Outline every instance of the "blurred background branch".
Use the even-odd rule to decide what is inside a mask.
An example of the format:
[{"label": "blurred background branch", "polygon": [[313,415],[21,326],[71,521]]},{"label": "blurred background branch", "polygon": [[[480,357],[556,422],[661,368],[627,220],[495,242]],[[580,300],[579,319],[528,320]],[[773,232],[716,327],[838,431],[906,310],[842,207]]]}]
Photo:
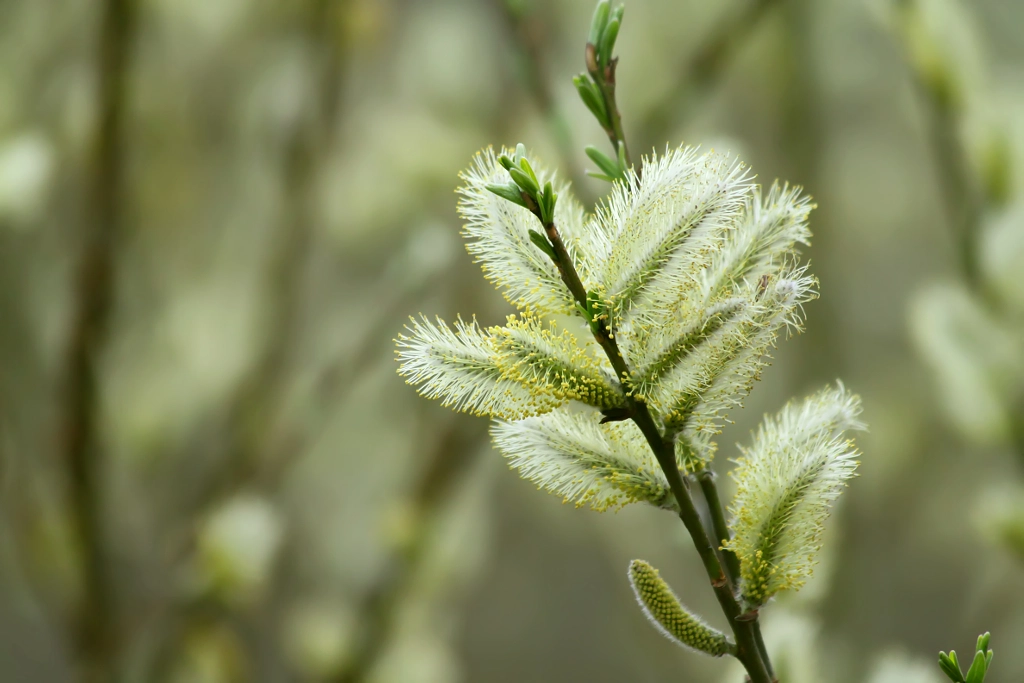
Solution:
[{"label": "blurred background branch", "polygon": [[661,101],[647,112],[637,127],[640,131],[664,131],[674,124],[687,118],[707,96],[710,89],[722,79],[724,73],[733,61],[737,52],[750,42],[751,36],[772,8],[780,4],[780,0],[743,0],[731,4],[724,12],[725,16],[719,20],[706,35],[700,36],[695,50],[691,52],[677,68],[675,85]]},{"label": "blurred background branch", "polygon": [[448,419],[451,424],[438,434],[430,436],[436,442],[425,454],[425,462],[417,479],[401,504],[401,514],[406,524],[374,582],[365,593],[358,607],[356,622],[358,630],[352,656],[332,679],[338,683],[360,683],[370,680],[375,667],[393,638],[400,607],[424,560],[432,539],[438,533],[435,527],[441,509],[464,480],[472,458],[482,450],[486,443],[485,425],[464,424],[461,420]]},{"label": "blurred background branch", "polygon": [[126,107],[129,54],[133,41],[134,9],[130,0],[106,0],[102,6],[97,46],[97,108],[91,163],[88,169],[86,206],[83,212],[83,242],[73,283],[73,304],[68,343],[66,377],[62,392],[62,424],[60,430],[68,480],[68,493],[83,576],[80,603],[73,614],[71,631],[74,648],[85,680],[103,681],[109,674],[110,660],[117,636],[117,606],[105,518],[108,513],[104,495],[107,473],[106,445],[101,426],[101,370],[115,295],[115,261],[123,230],[122,207],[125,178],[122,148]]},{"label": "blurred background branch", "polygon": [[545,123],[559,156],[558,167],[568,178],[583,200],[590,204],[593,200],[583,179],[583,175],[579,162],[579,150],[576,145],[570,121],[552,92],[551,82],[552,76],[549,70],[545,53],[546,42],[551,39],[548,24],[529,0],[493,0],[502,18],[504,28],[514,50],[516,71],[523,89],[530,97]]}]

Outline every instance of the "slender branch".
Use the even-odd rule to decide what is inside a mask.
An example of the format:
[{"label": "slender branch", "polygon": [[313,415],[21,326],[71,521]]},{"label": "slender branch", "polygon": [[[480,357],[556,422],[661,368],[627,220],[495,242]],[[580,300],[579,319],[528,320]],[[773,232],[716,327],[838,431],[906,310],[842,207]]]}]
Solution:
[{"label": "slender branch", "polygon": [[[725,509],[721,501],[715,475],[711,470],[705,469],[698,474],[697,478],[706,501],[715,537],[720,543],[718,549],[733,587],[737,588],[741,579],[741,571],[740,562],[736,553],[723,547],[725,541],[730,540],[732,536],[725,517]],[[759,620],[753,620],[751,624],[755,641],[757,648],[770,676],[774,677],[774,673],[761,631]]]},{"label": "slender branch", "polygon": [[528,16],[525,9],[512,0],[495,0],[520,63],[522,84],[533,100],[545,121],[573,186],[579,193],[586,190],[581,169],[576,158],[572,131],[568,121],[552,92],[548,76],[545,57],[542,47],[543,37],[541,33],[542,24]]},{"label": "slender branch", "polygon": [[969,287],[985,297],[985,289],[979,272],[977,235],[984,207],[984,203],[981,191],[969,170],[969,162],[958,129],[958,112],[951,94],[924,80],[915,71],[915,83],[927,105],[926,112],[929,139],[935,159],[940,191],[948,219],[958,243],[959,268]]},{"label": "slender branch", "polygon": [[720,498],[716,481],[716,475],[711,470],[705,469],[696,476],[707,503],[715,539],[719,544],[718,548],[727,570],[730,579],[737,586],[741,577],[739,557],[734,552],[723,548],[725,542],[731,539],[731,533],[725,518],[725,510]]},{"label": "slender branch", "polygon": [[121,154],[128,55],[134,24],[131,0],[108,0],[103,4],[98,46],[98,110],[86,214],[85,243],[75,278],[75,297],[68,348],[61,437],[68,478],[70,503],[79,547],[83,557],[83,596],[73,623],[74,646],[84,681],[105,680],[115,637],[116,621],[113,581],[110,575],[110,559],[104,538],[102,476],[104,463],[100,431],[100,358],[107,340],[114,295],[114,258],[123,218],[119,205],[122,194],[123,176]]},{"label": "slender branch", "polygon": [[[228,402],[226,453],[196,491],[183,516],[187,524],[172,531],[172,562],[186,562],[195,548],[197,528],[194,519],[201,519],[231,494],[245,487],[268,489],[303,449],[291,430],[285,429],[284,420],[289,364],[298,340],[305,290],[305,272],[312,251],[316,224],[311,195],[319,167],[320,155],[331,146],[335,120],[340,103],[344,47],[337,37],[339,12],[343,11],[347,0],[313,0],[305,21],[312,84],[307,105],[290,133],[283,164],[284,204],[277,243],[272,246],[268,274],[265,338],[254,363]],[[147,621],[172,634],[154,669],[173,661],[177,639],[190,621],[210,615],[208,601],[173,595],[169,604],[159,605]]]},{"label": "slender branch", "polygon": [[685,61],[678,70],[680,75],[675,87],[661,102],[644,116],[640,129],[647,131],[660,131],[681,117],[680,112],[690,112],[693,104],[700,100],[707,91],[721,76],[742,46],[748,43],[750,34],[768,13],[781,0],[745,0],[740,6],[726,15],[709,33],[700,45]]},{"label": "slender branch", "polygon": [[[746,669],[752,683],[773,683],[768,656],[758,648],[756,632],[757,612],[745,612],[736,596],[733,583],[726,574],[694,503],[688,483],[684,480],[677,465],[674,442],[662,434],[646,404],[624,392],[630,417],[643,434],[663,470],[679,509],[678,515],[689,533],[704,566],[717,599],[732,628],[737,647],[736,656]],[[580,306],[587,311],[587,294],[554,223],[543,224],[556,257],[555,261],[564,283]],[[594,334],[595,339],[602,347],[621,382],[628,383],[630,375],[629,369],[614,339],[609,333],[604,320],[598,320]],[[529,207],[539,217],[539,209],[534,205]]]},{"label": "slender branch", "polygon": [[[972,172],[961,129],[962,106],[952,74],[939,73],[927,74],[917,67],[909,52],[909,46],[904,46],[914,84],[925,105],[929,141],[936,163],[936,170],[947,217],[958,246],[958,266],[966,284],[979,300],[993,312],[1000,313],[1002,304],[986,283],[980,271],[979,242],[981,224],[989,205],[998,203],[998,198],[985,191],[979,178]],[[1024,386],[1009,400],[1010,424],[1010,443],[1020,463],[1024,463]],[[908,5],[903,11],[908,12],[912,9]]]},{"label": "slender branch", "polygon": [[331,144],[333,126],[339,102],[342,63],[340,42],[333,34],[336,30],[335,12],[343,10],[344,0],[316,0],[310,9],[306,27],[312,51],[311,60],[316,77],[310,103],[291,135],[285,158],[284,178],[286,202],[281,223],[282,231],[272,253],[269,274],[267,317],[264,325],[268,335],[250,372],[239,384],[228,419],[231,442],[223,463],[198,493],[195,508],[203,510],[228,493],[256,478],[270,453],[277,452],[282,430],[281,417],[286,389],[289,357],[295,351],[305,288],[303,275],[311,253],[315,223],[311,194],[318,167],[318,155]]},{"label": "slender branch", "polygon": [[759,620],[751,622],[756,646],[761,657],[767,668],[769,676],[775,681],[777,681],[775,672],[771,664],[769,652],[763,637]]},{"label": "slender branch", "polygon": [[393,637],[399,610],[430,549],[431,530],[438,520],[445,501],[469,466],[483,435],[478,427],[463,428],[461,422],[448,428],[433,448],[425,468],[407,497],[411,519],[415,520],[416,527],[406,541],[395,549],[366,595],[359,609],[356,621],[360,629],[353,656],[332,679],[331,683],[360,683],[368,679]]},{"label": "slender branch", "polygon": [[[589,73],[599,88],[608,117],[608,125],[603,127],[616,154],[621,144],[623,151],[623,155],[628,166],[633,167],[633,163],[625,137],[621,115],[618,108],[616,98],[616,71],[618,62],[617,58],[610,59],[607,66],[602,69],[595,58],[596,48],[593,44],[587,43],[585,57]],[[636,174],[640,172],[639,167],[634,167]]]}]

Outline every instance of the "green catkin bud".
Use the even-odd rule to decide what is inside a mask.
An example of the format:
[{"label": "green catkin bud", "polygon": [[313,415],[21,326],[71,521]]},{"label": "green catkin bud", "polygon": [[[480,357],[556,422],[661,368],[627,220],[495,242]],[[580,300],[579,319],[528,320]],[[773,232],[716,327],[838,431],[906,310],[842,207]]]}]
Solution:
[{"label": "green catkin bud", "polygon": [[734,653],[735,647],[724,634],[710,627],[686,610],[659,574],[657,570],[643,560],[635,560],[630,563],[629,578],[635,594],[645,614],[666,637],[680,644],[716,657]]}]

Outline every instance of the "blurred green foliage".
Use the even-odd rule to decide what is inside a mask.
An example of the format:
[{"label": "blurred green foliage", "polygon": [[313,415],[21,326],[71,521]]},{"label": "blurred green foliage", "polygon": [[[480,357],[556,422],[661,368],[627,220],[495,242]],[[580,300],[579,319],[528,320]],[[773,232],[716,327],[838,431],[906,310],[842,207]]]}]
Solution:
[{"label": "blurred green foliage", "polygon": [[[604,145],[604,135],[576,93],[592,1],[332,0],[1,0],[0,46],[0,670],[8,681],[85,680],[84,651],[128,681],[574,681],[717,680],[716,663],[691,656],[650,633],[621,574],[631,557],[647,557],[699,614],[717,615],[697,559],[677,522],[641,508],[599,517],[540,495],[504,468],[474,420],[425,404],[395,376],[390,343],[409,311],[479,311],[483,325],[501,321],[509,307],[485,285],[459,244],[453,187],[476,149],[525,139],[537,157],[570,170],[581,198],[599,197],[608,184],[583,176],[585,144]],[[802,594],[775,606],[764,630],[791,682],[885,680],[989,629],[1000,643],[1024,643],[1024,574],[1019,487],[997,483],[1024,481],[1011,436],[1021,409],[998,402],[1010,366],[1024,358],[1020,336],[1001,337],[974,323],[984,364],[965,366],[960,344],[929,346],[925,284],[962,281],[957,224],[914,69],[940,75],[965,150],[962,167],[1010,207],[1024,188],[1024,62],[1024,4],[1010,0],[929,1],[920,39],[892,28],[890,8],[872,0],[735,0],[719,3],[632,0],[618,38],[617,100],[632,154],[685,142],[731,149],[763,174],[798,181],[817,199],[810,256],[823,296],[808,306],[807,333],[784,345],[722,443],[742,441],[761,415],[840,376],[865,399],[864,465],[827,531],[830,554]],[[78,275],[103,197],[111,198],[118,228],[110,242],[109,313],[85,368],[96,375],[86,415],[95,437],[100,557],[109,603],[93,601],[66,456],[69,371],[77,314],[90,295]],[[115,32],[123,42],[122,94],[104,95],[105,22],[110,5],[130,9],[133,19]],[[998,239],[987,256],[1004,297],[1020,303],[1024,286]],[[1006,645],[986,682],[1024,680],[1024,654]],[[106,612],[109,639],[97,645],[86,637],[97,608]],[[114,138],[103,153],[104,102],[119,112]],[[940,299],[936,315],[956,317],[959,298]],[[981,498],[1006,502],[996,511],[973,512]],[[1016,556],[992,537],[1016,542]]]}]

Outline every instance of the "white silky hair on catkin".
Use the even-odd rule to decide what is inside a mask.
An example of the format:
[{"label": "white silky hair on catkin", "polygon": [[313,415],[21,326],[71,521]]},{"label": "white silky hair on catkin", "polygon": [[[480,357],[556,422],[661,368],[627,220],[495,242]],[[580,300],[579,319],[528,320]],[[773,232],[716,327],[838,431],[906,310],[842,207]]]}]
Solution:
[{"label": "white silky hair on catkin", "polygon": [[496,421],[491,430],[494,443],[509,461],[510,465],[525,478],[577,505],[589,504],[593,509],[601,511],[631,502],[644,501],[660,506],[669,496],[669,488],[664,474],[636,426],[628,422],[600,424],[600,415],[594,411],[576,412],[564,408],[550,413],[517,421]]},{"label": "white silky hair on catkin", "polygon": [[858,418],[861,408],[859,397],[848,392],[840,382],[835,388],[829,387],[800,402],[790,402],[775,416],[765,417],[750,448],[743,448],[743,457],[733,475],[737,483],[737,491],[732,504],[734,538],[728,544],[740,559],[742,568],[742,592],[752,604],[762,604],[781,590],[800,588],[811,574],[821,539],[822,526],[834,502],[855,472],[857,452],[844,436],[845,431],[865,428]]},{"label": "white silky hair on catkin", "polygon": [[499,355],[492,341],[475,322],[456,321],[454,330],[438,318],[436,324],[421,316],[406,327],[410,335],[399,335],[397,355],[400,364],[399,373],[425,397],[444,400],[442,404],[460,412],[514,419],[549,411],[562,402],[505,378],[498,365]]}]

